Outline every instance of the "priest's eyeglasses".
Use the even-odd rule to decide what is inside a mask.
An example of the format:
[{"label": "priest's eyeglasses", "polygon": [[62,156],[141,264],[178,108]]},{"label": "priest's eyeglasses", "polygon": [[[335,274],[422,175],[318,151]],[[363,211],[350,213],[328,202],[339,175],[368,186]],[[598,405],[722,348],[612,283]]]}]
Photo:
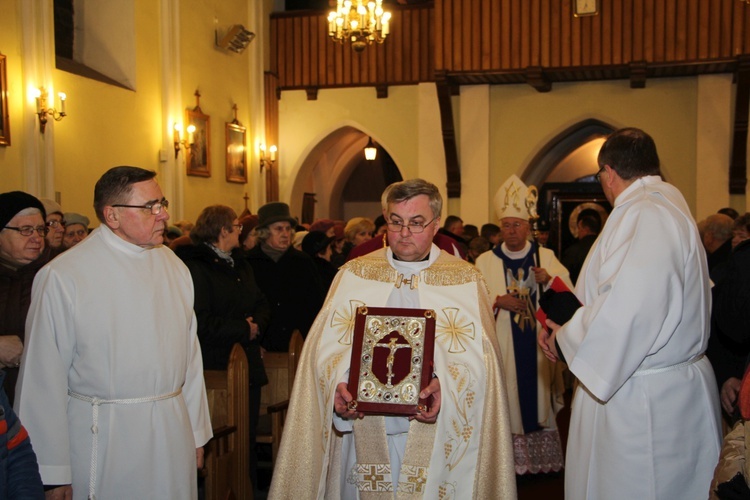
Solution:
[{"label": "priest's eyeglasses", "polygon": [[46,225],[51,228],[56,228],[59,226],[63,226],[63,228],[66,224],[66,221],[64,220],[59,221],[57,220],[51,220],[46,222]]},{"label": "priest's eyeglasses", "polygon": [[36,226],[36,227],[28,225],[29,226],[13,227],[9,226],[5,226],[4,229],[10,229],[19,232],[23,236],[27,237],[32,235],[36,231],[38,235],[43,237],[46,236],[49,230],[46,226]]},{"label": "priest's eyeglasses", "polygon": [[601,174],[604,172],[605,168],[603,167],[601,167],[595,176],[595,180],[598,182],[601,182]]},{"label": "priest's eyeglasses", "polygon": [[111,205],[112,207],[135,208],[146,209],[150,211],[152,215],[159,215],[162,211],[162,209],[168,209],[169,201],[164,198],[163,197],[160,201],[152,203],[148,203],[143,205],[139,205],[117,204]]},{"label": "priest's eyeglasses", "polygon": [[425,228],[435,221],[438,218],[436,217],[428,222],[421,224],[413,222],[406,224],[402,223],[404,222],[391,221],[387,223],[388,229],[393,232],[401,232],[404,227],[408,229],[411,234],[419,234],[424,232]]}]

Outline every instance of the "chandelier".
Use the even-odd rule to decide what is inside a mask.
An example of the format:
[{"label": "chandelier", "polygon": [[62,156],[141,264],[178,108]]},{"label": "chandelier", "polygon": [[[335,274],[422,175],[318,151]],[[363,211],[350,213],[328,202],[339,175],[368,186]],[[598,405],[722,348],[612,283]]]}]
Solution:
[{"label": "chandelier", "polygon": [[345,40],[351,41],[353,49],[357,52],[362,52],[366,46],[374,42],[383,43],[389,32],[389,23],[391,16],[391,12],[385,12],[382,7],[382,0],[338,0],[336,10],[329,13],[328,20],[329,36],[334,40],[343,44]]}]

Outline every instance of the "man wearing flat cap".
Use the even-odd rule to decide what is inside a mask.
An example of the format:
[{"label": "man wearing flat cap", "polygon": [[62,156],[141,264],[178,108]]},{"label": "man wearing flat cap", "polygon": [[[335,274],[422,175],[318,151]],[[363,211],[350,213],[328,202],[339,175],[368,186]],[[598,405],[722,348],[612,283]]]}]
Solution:
[{"label": "man wearing flat cap", "polygon": [[72,247],[79,243],[89,235],[88,228],[90,221],[86,216],[77,213],[69,212],[64,215],[66,225],[65,226],[65,232],[63,240],[63,246],[67,249]]},{"label": "man wearing flat cap", "polygon": [[23,349],[24,337],[24,327],[29,306],[33,279],[39,269],[50,260],[50,251],[45,249],[45,237],[47,230],[45,223],[45,209],[41,201],[29,194],[19,191],[0,194],[0,250],[0,368],[4,368],[6,372],[4,387],[12,404],[14,398],[15,386],[18,374],[18,367]]},{"label": "man wearing flat cap", "polygon": [[293,330],[298,329],[304,338],[322,305],[324,296],[323,287],[313,260],[310,256],[292,246],[294,231],[297,221],[291,216],[288,204],[281,202],[271,202],[259,208],[256,231],[258,244],[247,253],[247,258],[253,268],[257,283],[271,305],[271,323],[261,339],[261,345],[268,351],[287,352]]}]

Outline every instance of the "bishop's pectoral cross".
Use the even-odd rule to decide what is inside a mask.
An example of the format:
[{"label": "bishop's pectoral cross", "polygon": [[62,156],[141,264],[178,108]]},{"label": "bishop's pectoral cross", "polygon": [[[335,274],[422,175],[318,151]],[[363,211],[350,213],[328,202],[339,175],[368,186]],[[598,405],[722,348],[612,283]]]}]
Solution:
[{"label": "bishop's pectoral cross", "polygon": [[389,352],[386,363],[388,371],[387,374],[387,379],[386,388],[393,388],[392,381],[394,375],[393,370],[395,359],[395,354],[398,349],[412,347],[408,344],[397,344],[398,337],[393,337],[387,342],[382,342],[375,344],[375,347],[388,348]]},{"label": "bishop's pectoral cross", "polygon": [[530,295],[531,291],[525,282],[524,277],[525,273],[523,268],[518,270],[518,280],[511,279],[508,288],[508,292],[511,294],[516,294],[517,297],[525,302],[525,306],[524,310],[516,314],[513,319],[523,331],[534,323],[533,314],[534,307]]}]

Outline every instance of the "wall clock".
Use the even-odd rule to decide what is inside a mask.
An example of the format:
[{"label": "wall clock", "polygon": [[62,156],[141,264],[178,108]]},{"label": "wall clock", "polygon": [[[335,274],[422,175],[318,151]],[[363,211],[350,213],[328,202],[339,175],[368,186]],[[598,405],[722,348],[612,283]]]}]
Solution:
[{"label": "wall clock", "polygon": [[574,13],[575,17],[588,16],[594,15],[598,14],[598,0],[574,0]]}]

